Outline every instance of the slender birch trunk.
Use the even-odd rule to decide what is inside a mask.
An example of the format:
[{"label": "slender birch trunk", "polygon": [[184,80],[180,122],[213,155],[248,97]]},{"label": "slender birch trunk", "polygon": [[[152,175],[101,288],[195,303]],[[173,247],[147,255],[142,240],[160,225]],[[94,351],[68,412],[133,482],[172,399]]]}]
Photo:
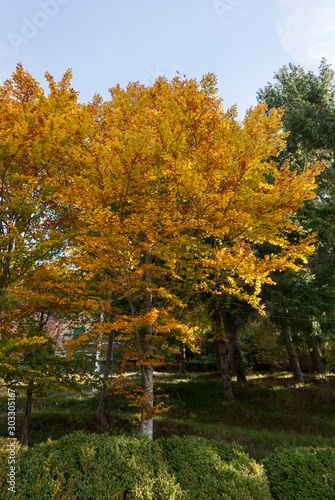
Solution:
[{"label": "slender birch trunk", "polygon": [[153,366],[141,366],[142,376],[142,385],[144,401],[144,407],[142,408],[140,429],[141,435],[148,436],[152,441],[153,437],[153,417],[151,413],[153,409],[153,400],[154,396],[153,383]]},{"label": "slender birch trunk", "polygon": [[[142,435],[147,436],[152,440],[153,438],[153,417],[154,395],[153,368],[153,364],[146,364],[145,358],[141,365],[142,385],[143,405],[141,413],[141,420],[140,431]],[[144,356],[146,354],[152,355],[153,350],[152,339],[153,333],[153,329],[152,325],[147,325],[144,330],[144,338],[142,342]],[[149,274],[145,272],[144,279],[148,286],[144,300],[144,306],[146,313],[152,310],[152,294],[149,288],[151,282],[151,278]],[[144,254],[144,264],[147,265],[151,264],[152,258],[151,251],[146,251]]]},{"label": "slender birch trunk", "polygon": [[113,348],[114,336],[113,330],[109,335],[106,356],[104,375],[104,381],[102,391],[101,393],[97,411],[97,422],[103,426],[103,427],[108,428],[108,423],[107,419],[105,415],[105,404],[108,388],[108,380],[110,376],[111,364]]}]

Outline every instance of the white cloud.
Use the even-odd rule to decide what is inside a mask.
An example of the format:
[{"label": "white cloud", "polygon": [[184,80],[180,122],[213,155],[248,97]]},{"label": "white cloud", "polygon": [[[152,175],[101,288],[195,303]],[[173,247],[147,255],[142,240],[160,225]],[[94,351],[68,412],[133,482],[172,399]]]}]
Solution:
[{"label": "white cloud", "polygon": [[298,63],[314,65],[319,64],[322,57],[325,57],[329,63],[335,63],[335,4],[334,0],[277,0],[284,10],[284,16],[276,25],[277,31],[281,44],[285,51],[296,59]]}]

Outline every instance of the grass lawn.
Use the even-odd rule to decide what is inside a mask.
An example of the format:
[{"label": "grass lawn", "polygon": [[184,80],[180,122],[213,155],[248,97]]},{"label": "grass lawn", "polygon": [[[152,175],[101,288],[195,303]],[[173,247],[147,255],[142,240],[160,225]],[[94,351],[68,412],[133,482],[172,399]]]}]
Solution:
[{"label": "grass lawn", "polygon": [[[156,383],[168,397],[163,399],[170,408],[169,412],[156,417],[154,427],[155,437],[190,434],[227,441],[237,441],[254,458],[261,459],[277,446],[304,446],[335,445],[335,375],[322,376],[305,375],[306,385],[294,384],[291,374],[281,372],[265,376],[250,375],[246,384],[232,382],[236,401],[227,403],[223,397],[221,379],[214,373],[197,373],[184,376],[176,374],[157,374]],[[97,392],[85,389],[81,394],[57,391],[50,392],[46,398],[34,399],[29,436],[29,446],[49,439],[57,439],[63,435],[79,430],[98,433],[104,431],[96,424],[96,413],[99,396]],[[139,432],[139,412],[136,408],[128,407],[127,402],[121,395],[107,397],[106,412],[110,420],[110,434],[134,434]],[[0,434],[6,437],[7,419],[7,393],[3,389],[0,394]],[[24,396],[18,393],[16,399],[17,411],[16,415],[18,438],[23,419]]]}]

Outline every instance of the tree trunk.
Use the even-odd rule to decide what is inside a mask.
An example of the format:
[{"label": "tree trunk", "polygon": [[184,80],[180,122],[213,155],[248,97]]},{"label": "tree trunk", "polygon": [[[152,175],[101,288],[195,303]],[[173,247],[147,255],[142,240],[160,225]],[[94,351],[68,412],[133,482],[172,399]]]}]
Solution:
[{"label": "tree trunk", "polygon": [[321,374],[324,373],[324,368],[321,359],[318,344],[313,334],[312,343],[312,347],[311,354],[313,362],[314,370],[315,368],[316,372]]},{"label": "tree trunk", "polygon": [[234,398],[230,374],[227,360],[226,343],[224,340],[218,340],[218,346],[220,362],[220,366],[223,385],[223,390],[225,398],[230,401],[234,400]]},{"label": "tree trunk", "polygon": [[234,319],[228,313],[223,313],[222,315],[225,333],[229,341],[229,345],[228,346],[231,365],[232,373],[233,376],[237,376],[238,381],[246,382],[247,380],[244,367],[240,348],[237,335],[237,328]]},{"label": "tree trunk", "polygon": [[[141,412],[141,422],[140,429],[141,435],[148,436],[152,441],[153,437],[153,414],[154,398],[153,375],[153,365],[142,362],[141,366],[142,382],[142,390],[143,404]],[[147,325],[144,329],[144,338],[142,343],[144,356],[147,354],[152,355],[153,351],[152,339],[153,333],[153,329],[152,325]],[[144,281],[148,284],[144,299],[144,308],[146,312],[152,311],[152,294],[149,286],[152,282],[150,274],[144,273]],[[144,254],[144,265],[150,265],[152,261],[151,251],[146,251]]]},{"label": "tree trunk", "polygon": [[27,446],[28,444],[28,433],[29,429],[30,417],[32,406],[33,391],[29,388],[26,393],[26,398],[25,413],[21,439],[21,446]]},{"label": "tree trunk", "polygon": [[181,348],[180,354],[179,357],[179,374],[185,375],[186,373],[186,351],[185,344],[183,344]]},{"label": "tree trunk", "polygon": [[144,405],[141,412],[141,420],[140,431],[142,436],[148,436],[152,441],[153,437],[153,393],[154,395],[153,386],[153,366],[141,366],[142,374],[142,387],[143,391]]},{"label": "tree trunk", "polygon": [[282,326],[282,334],[288,354],[291,368],[293,373],[294,381],[298,383],[304,383],[304,379],[300,367],[297,357],[296,351],[293,340],[291,335],[289,326],[286,321]]},{"label": "tree trunk", "polygon": [[97,422],[103,426],[103,427],[108,428],[108,423],[107,419],[105,415],[105,403],[107,394],[108,386],[108,381],[110,374],[112,354],[113,350],[114,333],[113,331],[109,333],[108,344],[106,355],[106,358],[104,374],[104,381],[102,390],[98,406],[97,415]]}]

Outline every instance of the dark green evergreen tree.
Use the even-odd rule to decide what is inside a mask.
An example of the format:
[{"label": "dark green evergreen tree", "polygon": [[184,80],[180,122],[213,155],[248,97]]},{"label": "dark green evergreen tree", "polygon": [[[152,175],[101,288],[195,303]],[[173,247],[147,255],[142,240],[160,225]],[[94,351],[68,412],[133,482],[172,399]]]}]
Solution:
[{"label": "dark green evergreen tree", "polygon": [[[305,233],[317,233],[316,250],[303,271],[296,273],[285,271],[274,276],[277,286],[270,292],[265,290],[265,296],[270,306],[271,314],[276,323],[281,327],[288,349],[292,366],[292,343],[289,338],[297,332],[301,332],[310,348],[315,368],[319,372],[323,370],[319,354],[318,346],[327,335],[331,335],[334,327],[335,267],[335,140],[335,95],[334,72],[324,58],[320,65],[318,75],[292,64],[282,67],[274,76],[274,83],[269,83],[257,93],[258,102],[266,102],[269,110],[274,107],[284,107],[283,124],[284,130],[289,133],[286,142],[286,149],[282,151],[278,160],[279,166],[288,161],[293,169],[301,171],[305,164],[320,161],[325,165],[317,180],[316,198],[305,202],[302,208],[292,215],[298,224],[304,228]],[[296,380],[301,379],[296,367],[292,367]]]}]

